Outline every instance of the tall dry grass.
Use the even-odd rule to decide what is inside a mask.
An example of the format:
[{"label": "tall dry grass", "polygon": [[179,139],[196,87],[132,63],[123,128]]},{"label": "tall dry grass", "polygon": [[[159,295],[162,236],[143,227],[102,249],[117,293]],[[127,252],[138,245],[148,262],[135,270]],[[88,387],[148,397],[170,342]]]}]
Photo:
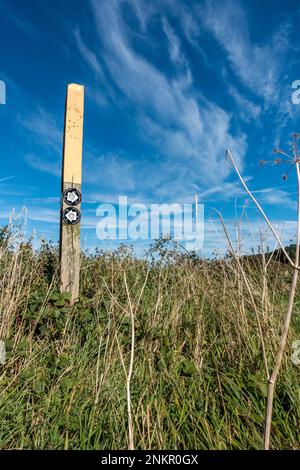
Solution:
[{"label": "tall dry grass", "polygon": [[[11,242],[16,235],[3,231],[1,237],[0,284],[1,339],[5,341],[8,355],[6,363],[0,366],[0,449],[118,449],[131,448],[156,449],[259,449],[262,445],[267,384],[263,374],[263,361],[256,316],[249,290],[257,307],[267,356],[274,351],[280,335],[283,311],[287,306],[292,270],[283,260],[281,252],[239,258],[247,280],[243,277],[236,259],[229,255],[223,259],[207,260],[183,253],[170,242],[159,241],[149,254],[147,259],[137,259],[124,247],[112,253],[97,252],[93,255],[82,254],[81,299],[75,306],[69,306],[67,294],[60,294],[58,290],[57,268],[58,262],[56,247],[44,243],[38,252],[21,239],[17,245]],[[275,397],[271,446],[277,449],[290,448],[299,449],[300,390],[299,367],[290,360],[292,340],[299,338],[299,314],[292,319],[291,333]],[[299,294],[297,290],[295,308],[299,309]]]}]

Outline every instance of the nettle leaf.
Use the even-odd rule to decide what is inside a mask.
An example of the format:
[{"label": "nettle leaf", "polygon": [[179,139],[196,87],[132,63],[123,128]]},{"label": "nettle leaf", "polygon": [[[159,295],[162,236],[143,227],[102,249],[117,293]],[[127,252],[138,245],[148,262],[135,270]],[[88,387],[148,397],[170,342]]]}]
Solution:
[{"label": "nettle leaf", "polygon": [[49,300],[53,302],[56,307],[64,307],[66,303],[67,303],[70,301],[71,297],[71,293],[69,292],[62,292],[62,293],[55,291],[50,295]]},{"label": "nettle leaf", "polygon": [[62,296],[55,302],[55,306],[58,307],[63,307],[65,304],[65,300]]},{"label": "nettle leaf", "polygon": [[70,301],[71,299],[71,293],[69,292],[62,292],[61,295],[66,301]]},{"label": "nettle leaf", "polygon": [[54,312],[54,316],[55,318],[59,318],[61,315],[61,313],[59,309],[55,309]]},{"label": "nettle leaf", "polygon": [[61,296],[60,292],[58,292],[54,291],[54,293],[53,291],[49,298],[49,300],[55,301],[59,300],[60,296]]},{"label": "nettle leaf", "polygon": [[42,312],[42,316],[40,317],[44,318],[48,318],[50,317],[52,312],[51,308],[44,308]]}]

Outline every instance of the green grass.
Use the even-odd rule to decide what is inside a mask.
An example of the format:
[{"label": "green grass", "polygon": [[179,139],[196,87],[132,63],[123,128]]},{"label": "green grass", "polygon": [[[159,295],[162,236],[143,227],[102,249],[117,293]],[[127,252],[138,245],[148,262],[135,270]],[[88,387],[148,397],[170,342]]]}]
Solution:
[{"label": "green grass", "polygon": [[[128,429],[125,378],[122,361],[128,369],[131,343],[129,305],[134,305],[135,351],[131,392],[135,447],[143,449],[262,449],[266,386],[255,317],[244,284],[232,259],[208,261],[185,256],[172,249],[164,250],[164,244],[158,245],[147,260],[137,260],[123,248],[117,252],[82,255],[81,296],[77,304],[70,307],[67,294],[59,294],[57,271],[57,248],[45,244],[38,252],[33,252],[29,242],[13,252],[3,234],[1,243],[0,276],[0,311],[3,337],[8,351],[6,363],[0,367],[0,449],[126,449],[128,445]],[[300,369],[290,361],[292,340],[300,338],[299,308],[300,298],[298,294],[288,348],[276,391],[272,432],[272,449],[299,449],[300,397]],[[267,301],[262,305],[261,259],[258,255],[244,260],[244,266],[259,310],[270,363],[277,343],[285,310],[291,275],[289,268],[278,259],[269,264],[267,276]],[[130,293],[129,299],[125,287],[125,275]],[[147,275],[145,288],[139,299]]]}]

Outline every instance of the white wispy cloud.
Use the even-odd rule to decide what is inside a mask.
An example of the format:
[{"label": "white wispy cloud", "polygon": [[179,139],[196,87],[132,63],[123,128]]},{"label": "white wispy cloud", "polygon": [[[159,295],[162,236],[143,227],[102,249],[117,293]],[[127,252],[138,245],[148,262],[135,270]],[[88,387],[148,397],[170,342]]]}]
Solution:
[{"label": "white wispy cloud", "polygon": [[62,148],[63,136],[63,122],[60,126],[54,116],[41,107],[38,107],[37,110],[24,117],[19,116],[19,121],[22,126],[26,129],[30,131],[36,142],[42,147],[48,150],[51,149],[60,154]]},{"label": "white wispy cloud", "polygon": [[26,202],[27,201],[31,204],[53,204],[57,205],[60,202],[61,198],[57,196],[44,196],[44,197],[26,198]]},{"label": "white wispy cloud", "polygon": [[[63,130],[58,124],[55,116],[40,107],[25,118],[19,118],[22,125],[31,134],[26,134],[28,140],[33,142],[35,146],[34,152],[25,154],[23,158],[31,167],[39,171],[44,172],[60,177],[61,173]],[[109,152],[105,154],[97,155],[96,151],[90,151],[88,146],[84,153],[83,162],[83,177],[85,182],[94,185],[101,186],[102,190],[129,191],[135,189],[135,175],[140,169],[138,166],[134,169],[132,161],[124,156]]]},{"label": "white wispy cloud", "polygon": [[296,210],[297,206],[296,199],[292,194],[282,190],[276,189],[277,190],[270,191],[263,193],[261,199],[264,204],[269,205],[273,205],[281,207],[283,207],[286,209],[291,209]]},{"label": "white wispy cloud", "polygon": [[39,207],[29,207],[28,210],[28,220],[35,221],[44,222],[54,224],[59,224],[60,216],[60,214],[59,210],[50,209],[43,206]]},{"label": "white wispy cloud", "polygon": [[[173,78],[168,77],[144,56],[137,52],[132,45],[128,28],[123,18],[120,6],[122,2],[118,1],[100,3],[91,0],[102,48],[101,55],[114,83],[130,103],[135,106],[137,123],[144,139],[153,145],[168,163],[168,169],[176,168],[177,175],[173,181],[180,180],[182,174],[191,178],[191,185],[197,181],[207,184],[224,180],[229,172],[227,166],[220,164],[224,156],[224,149],[228,146],[233,147],[238,157],[241,166],[246,147],[246,139],[244,135],[233,136],[231,132],[231,116],[214,103],[210,102],[191,86],[191,79],[186,81],[188,65],[180,50],[179,42],[169,24],[164,21],[164,31],[167,36],[173,62],[179,65]],[[153,164],[152,173],[158,168]],[[181,64],[185,65],[183,74]]]},{"label": "white wispy cloud", "polygon": [[10,176],[1,178],[0,179],[0,183],[10,180],[15,178],[15,175]]},{"label": "white wispy cloud", "polygon": [[44,172],[49,173],[55,176],[60,176],[61,174],[61,168],[59,163],[57,159],[54,161],[49,160],[49,157],[45,155],[42,157],[38,155],[34,154],[27,154],[24,156],[24,160],[33,168],[40,171]]},{"label": "white wispy cloud", "polygon": [[[265,222],[261,218],[257,219],[248,219],[245,217],[239,222],[238,232],[237,231],[237,221],[229,218],[225,218],[225,224],[234,249],[238,249],[243,254],[251,254],[253,249],[256,253],[262,242],[265,251],[267,247],[272,250],[278,247],[276,240]],[[205,239],[202,254],[210,257],[212,252],[216,252],[219,256],[223,256],[229,248],[228,243],[221,225],[219,219],[216,217],[205,222]],[[297,222],[290,219],[285,220],[275,219],[272,223],[276,233],[284,245],[295,243]],[[237,241],[237,233],[240,235]]]},{"label": "white wispy cloud", "polygon": [[252,194],[258,199],[261,204],[268,205],[283,207],[286,209],[296,210],[297,205],[296,201],[297,197],[295,192],[296,184],[289,185],[285,185],[269,187],[251,190]]},{"label": "white wispy cloud", "polygon": [[[211,187],[199,195],[203,201],[208,201],[212,200],[215,201],[220,199],[225,200],[231,199],[240,195],[245,195],[246,196],[244,191],[239,181],[233,182],[225,182],[219,185]],[[252,180],[252,177],[244,177],[244,182],[248,182]]]},{"label": "white wispy cloud", "polygon": [[86,182],[97,184],[102,188],[115,189],[122,192],[123,191],[134,189],[134,182],[133,163],[125,157],[116,154],[110,153],[100,155],[98,156],[90,153],[87,155],[87,160],[84,166],[84,178]]},{"label": "white wispy cloud", "polygon": [[258,105],[254,103],[247,98],[237,90],[238,89],[231,85],[229,85],[228,90],[229,94],[233,97],[238,107],[238,109],[242,118],[243,119],[247,122],[250,122],[252,118],[253,119],[258,120],[260,116],[261,112],[261,106]]},{"label": "white wispy cloud", "polygon": [[4,181],[0,182],[0,194],[8,196],[24,196],[35,190],[36,190],[36,188],[28,185],[23,185],[11,183],[7,183],[4,179]]},{"label": "white wispy cloud", "polygon": [[17,28],[25,34],[33,39],[37,39],[37,35],[35,30],[32,24],[26,17],[26,16],[21,13],[20,14],[20,10],[16,11],[17,10],[12,7],[12,5],[7,6],[1,5],[2,9],[2,14],[8,18]]},{"label": "white wispy cloud", "polygon": [[92,102],[97,106],[102,107],[107,105],[108,101],[107,97],[98,89],[90,86],[85,86],[85,96]]},{"label": "white wispy cloud", "polygon": [[86,64],[92,69],[95,75],[98,79],[104,79],[104,75],[101,64],[100,63],[95,53],[88,48],[82,39],[80,31],[78,27],[76,27],[74,31],[74,36],[76,43],[77,46],[81,55],[85,60]]},{"label": "white wispy cloud", "polygon": [[186,59],[184,55],[181,50],[181,46],[180,41],[178,37],[175,33],[168,20],[165,16],[162,19],[162,24],[164,33],[165,33],[168,40],[169,46],[170,60],[176,65],[183,66],[187,68],[188,70],[188,64]]},{"label": "white wispy cloud", "polygon": [[198,16],[203,25],[215,38],[225,50],[233,70],[242,83],[258,95],[264,98],[266,102],[272,102],[277,101],[279,94],[279,86],[281,76],[285,62],[284,60],[289,49],[289,23],[284,23],[269,37],[265,41],[258,43],[251,38],[248,25],[247,14],[241,2],[230,0],[225,0],[221,2],[214,0],[206,0],[203,4],[198,7]]},{"label": "white wispy cloud", "polygon": [[28,208],[22,207],[24,208],[13,208],[12,210],[8,211],[5,210],[0,212],[0,219],[7,221],[13,216],[13,220],[17,220],[25,217],[27,221],[32,221],[45,222],[53,224],[59,224],[60,212],[56,210],[43,207],[26,207]]}]

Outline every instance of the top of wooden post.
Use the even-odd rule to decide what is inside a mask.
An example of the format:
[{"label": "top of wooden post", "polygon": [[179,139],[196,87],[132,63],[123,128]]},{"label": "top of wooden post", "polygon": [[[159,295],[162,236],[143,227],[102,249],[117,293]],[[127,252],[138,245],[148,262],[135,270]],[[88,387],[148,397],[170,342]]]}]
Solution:
[{"label": "top of wooden post", "polygon": [[65,116],[64,152],[63,181],[75,184],[81,184],[82,176],[82,147],[83,125],[84,93],[84,88],[82,85],[74,84],[69,84],[67,90],[67,94]]}]

